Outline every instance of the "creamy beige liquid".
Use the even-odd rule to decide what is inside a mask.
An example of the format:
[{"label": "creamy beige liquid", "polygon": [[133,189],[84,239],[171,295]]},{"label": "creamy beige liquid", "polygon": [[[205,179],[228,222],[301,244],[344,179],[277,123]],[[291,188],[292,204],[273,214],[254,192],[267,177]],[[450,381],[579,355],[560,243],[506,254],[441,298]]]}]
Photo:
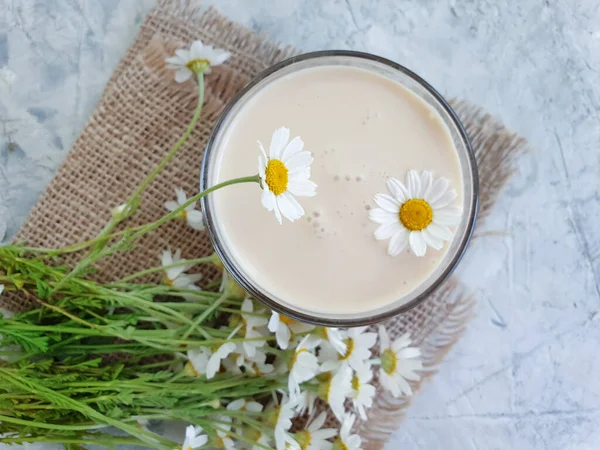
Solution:
[{"label": "creamy beige liquid", "polygon": [[375,193],[387,193],[385,180],[392,175],[404,182],[408,169],[433,171],[434,177],[446,177],[459,194],[455,204],[462,205],[463,193],[461,173],[457,154],[448,131],[437,114],[419,98],[396,82],[364,70],[345,67],[328,66],[319,68],[305,69],[277,80],[263,88],[237,114],[217,152],[218,182],[256,173],[259,152],[256,141],[261,140],[267,150],[274,130],[280,127],[290,128],[290,137],[300,136],[314,157],[311,179],[318,185],[316,197],[297,197],[307,214],[293,224],[285,219],[282,226],[261,204],[259,185],[244,184],[228,187],[214,194],[215,219],[238,267],[272,297],[294,307],[318,313],[341,314],[368,312],[398,300],[419,286],[438,265],[447,251],[449,243],[439,252],[429,248],[425,257],[418,258],[407,249],[397,257],[387,255],[387,241],[377,241],[372,233],[378,227],[368,219],[368,208],[375,206],[372,199]]}]

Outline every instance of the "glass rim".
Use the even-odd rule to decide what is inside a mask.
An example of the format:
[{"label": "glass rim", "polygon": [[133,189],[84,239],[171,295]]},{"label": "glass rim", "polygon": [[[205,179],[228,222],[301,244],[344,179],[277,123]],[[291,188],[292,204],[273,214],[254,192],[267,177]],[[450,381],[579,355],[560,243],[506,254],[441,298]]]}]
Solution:
[{"label": "glass rim", "polygon": [[402,65],[385,58],[365,52],[346,50],[325,50],[306,53],[288,58],[267,68],[256,76],[233,97],[224,108],[216,122],[207,141],[200,172],[200,190],[203,191],[209,188],[207,175],[215,140],[230,112],[234,107],[247,93],[269,76],[291,65],[308,60],[337,56],[361,59],[385,65],[406,75],[426,90],[439,104],[451,120],[465,148],[472,184],[472,196],[470,204],[463,205],[470,208],[464,233],[452,257],[438,277],[422,292],[409,302],[375,314],[365,313],[365,317],[351,318],[337,318],[321,317],[292,309],[270,298],[255,287],[237,267],[225,250],[216,230],[215,220],[207,197],[201,198],[201,205],[208,234],[214,249],[227,271],[250,295],[277,312],[298,321],[318,325],[333,327],[353,327],[370,325],[409,311],[424,301],[437,290],[456,268],[464,255],[473,234],[479,206],[479,180],[475,156],[466,130],[455,112],[442,95],[421,77]]}]

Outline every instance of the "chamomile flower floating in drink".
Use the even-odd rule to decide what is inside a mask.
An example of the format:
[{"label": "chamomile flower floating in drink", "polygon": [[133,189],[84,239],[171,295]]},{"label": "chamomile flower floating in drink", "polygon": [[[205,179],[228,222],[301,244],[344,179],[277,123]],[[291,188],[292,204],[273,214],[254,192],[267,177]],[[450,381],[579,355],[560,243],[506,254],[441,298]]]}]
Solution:
[{"label": "chamomile flower floating in drink", "polygon": [[416,381],[420,380],[420,375],[415,372],[423,369],[422,363],[419,358],[421,354],[420,349],[415,347],[410,347],[411,341],[408,332],[401,336],[391,343],[386,328],[380,325],[379,328],[380,350],[380,364],[379,379],[384,388],[390,391],[396,398],[403,394],[408,395],[412,395],[412,390],[407,380]]},{"label": "chamomile flower floating in drink", "polygon": [[194,450],[199,448],[206,444],[209,438],[203,433],[203,429],[198,426],[189,425],[186,429],[185,439],[182,445],[182,450]]},{"label": "chamomile flower floating in drink", "polygon": [[187,81],[193,74],[204,73],[210,73],[211,67],[224,63],[231,55],[229,52],[215,48],[209,45],[205,45],[199,40],[192,42],[189,50],[183,49],[177,49],[174,56],[165,59],[168,69],[175,70],[175,80],[180,83]]},{"label": "chamomile flower floating in drink", "polygon": [[461,208],[451,205],[457,196],[456,190],[449,188],[449,182],[446,178],[433,179],[432,172],[424,171],[420,174],[414,170],[409,170],[404,184],[395,178],[388,179],[387,187],[391,195],[385,194],[376,194],[374,200],[378,207],[370,210],[369,215],[370,220],[380,225],[375,232],[375,239],[380,240],[390,239],[387,251],[390,256],[398,256],[408,245],[416,256],[424,256],[428,246],[439,251],[443,246],[444,241],[450,241],[453,235],[448,227],[457,225],[461,218]]},{"label": "chamomile flower floating in drink", "polygon": [[258,142],[262,154],[258,160],[258,169],[263,192],[261,199],[263,206],[269,211],[273,211],[279,223],[282,224],[282,216],[293,222],[304,215],[304,209],[295,198],[304,196],[309,197],[316,195],[316,184],[310,180],[310,168],[313,158],[310,152],[303,150],[305,144],[300,137],[295,137],[290,141],[290,129],[281,127],[273,132],[268,157],[262,143]]},{"label": "chamomile flower floating in drink", "polygon": [[[201,211],[195,209],[196,203],[194,202],[186,207],[186,208],[177,214],[176,218],[178,219],[185,220],[190,227],[198,231],[204,230],[203,215]],[[175,189],[177,201],[167,201],[164,205],[168,211],[174,211],[187,202],[187,197],[185,193],[182,189]]]}]

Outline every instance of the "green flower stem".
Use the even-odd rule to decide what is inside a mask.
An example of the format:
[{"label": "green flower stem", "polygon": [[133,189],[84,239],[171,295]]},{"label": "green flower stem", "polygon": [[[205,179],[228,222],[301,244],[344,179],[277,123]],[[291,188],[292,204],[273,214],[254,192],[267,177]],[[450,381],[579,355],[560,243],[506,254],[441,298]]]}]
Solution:
[{"label": "green flower stem", "polygon": [[201,258],[193,259],[182,261],[168,265],[164,266],[160,266],[144,270],[133,274],[121,279],[117,283],[121,282],[125,282],[150,274],[161,271],[165,271],[171,268],[179,267],[183,266],[194,265],[204,263],[209,263],[215,261],[216,255],[215,253],[210,256]]},{"label": "green flower stem", "polygon": [[[261,318],[267,318],[267,319],[271,316],[269,315],[257,313],[244,312],[243,315],[245,316]],[[232,313],[233,314],[241,314],[240,309],[229,308],[225,307],[221,307],[220,306],[219,311]]]},{"label": "green flower stem", "polygon": [[[135,426],[126,424],[121,421],[111,418],[80,402],[67,396],[56,392],[34,381],[29,377],[25,379],[1,368],[0,369],[0,377],[6,382],[25,391],[32,392],[38,394],[52,403],[62,407],[72,409],[81,413],[88,417],[101,423],[114,426],[122,430],[148,444],[153,448],[160,449],[170,449],[176,444],[153,433],[148,432],[139,429]],[[163,445],[157,443],[162,441]]]},{"label": "green flower stem", "polygon": [[227,297],[226,292],[220,297],[211,306],[200,315],[199,315],[190,328],[183,334],[182,339],[186,340],[195,329],[197,327],[217,308],[225,301]]},{"label": "green flower stem", "polygon": [[[98,436],[90,435],[80,438],[73,438],[65,436],[60,436],[56,437],[48,436],[22,437],[23,438],[13,437],[0,437],[0,443],[15,444],[19,444],[35,442],[66,444],[99,445],[107,448],[114,449],[114,445],[135,445],[149,447],[144,442],[132,437],[126,437],[114,436],[106,434],[102,434]],[[177,444],[173,443],[175,447],[170,448],[177,448]]]},{"label": "green flower stem", "polygon": [[[106,428],[108,425],[91,423],[88,425],[66,425],[47,423],[41,423],[27,420],[23,420],[8,416],[4,415],[0,415],[0,421],[12,423],[25,426],[38,428],[60,430],[69,430],[73,431],[82,430],[88,430]],[[52,408],[56,406],[50,406]]]},{"label": "green flower stem", "polygon": [[187,207],[201,199],[207,195],[215,191],[228,186],[236,184],[255,182],[260,184],[260,177],[258,174],[252,176],[242,177],[229,180],[215,185],[197,194],[189,199],[183,204],[176,209],[155,222],[148,224],[138,231],[132,234],[131,241],[134,241],[145,234],[159,227],[171,219],[175,217]]},{"label": "green flower stem", "polygon": [[108,242],[107,237],[118,224],[130,214],[130,210],[134,211],[139,203],[141,194],[154,179],[158,174],[172,159],[185,143],[188,139],[196,125],[201,113],[204,101],[204,74],[201,72],[197,74],[198,87],[198,102],[192,119],[184,133],[165,157],[136,189],[125,204],[124,211],[122,217],[113,218],[103,230],[97,238],[97,242],[94,248],[86,258],[82,259],[70,273],[60,282],[53,292],[55,292],[69,279],[78,275],[97,260],[96,253],[102,254],[102,250]]},{"label": "green flower stem", "polygon": [[[176,209],[155,222],[145,225],[128,237],[126,233],[123,239],[127,239],[129,243],[133,242],[142,236],[156,229],[168,221],[174,218],[188,206],[196,202],[207,195],[217,190],[231,185],[252,182],[260,183],[260,178],[258,174],[252,176],[242,177],[226,181],[218,184],[192,197],[182,205]],[[98,260],[119,250],[123,240],[122,240],[105,249],[102,245],[102,249],[96,252],[92,251],[88,256],[79,262],[76,267],[56,284],[52,290],[51,295],[55,294],[66,282],[79,274],[90,265]]]},{"label": "green flower stem", "polygon": [[191,134],[200,116],[204,101],[204,76],[203,72],[197,73],[198,89],[198,103],[192,119],[190,123],[182,136],[167,155],[152,172],[138,187],[128,203],[128,207],[132,202],[132,201],[141,195],[141,194],[160,172],[172,159],[175,155],[185,143]]}]

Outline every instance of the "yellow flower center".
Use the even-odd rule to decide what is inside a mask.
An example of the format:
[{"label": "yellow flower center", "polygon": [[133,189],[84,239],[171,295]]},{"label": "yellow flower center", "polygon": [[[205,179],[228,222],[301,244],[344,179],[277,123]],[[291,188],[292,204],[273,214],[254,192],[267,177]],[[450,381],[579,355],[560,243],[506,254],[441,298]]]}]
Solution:
[{"label": "yellow flower center", "polygon": [[181,211],[175,216],[175,219],[186,220],[187,220],[187,212],[185,209]]},{"label": "yellow flower center", "polygon": [[334,443],[332,449],[333,450],[349,450],[349,447],[338,437]]},{"label": "yellow flower center", "polygon": [[381,367],[387,375],[391,375],[395,373],[398,363],[398,359],[395,353],[392,349],[386,349],[381,355]]},{"label": "yellow flower center", "polygon": [[294,319],[284,316],[285,315],[280,315],[279,317],[280,321],[287,325],[288,325],[292,324],[296,322]]},{"label": "yellow flower center", "polygon": [[265,181],[270,190],[277,196],[281,194],[287,190],[288,180],[288,170],[282,161],[275,159],[271,159],[268,163],[266,168],[266,172]]},{"label": "yellow flower center", "polygon": [[320,383],[317,389],[317,395],[322,399],[328,403],[330,395],[332,386],[332,377],[333,377],[331,372],[321,373],[321,374],[317,375],[317,379],[321,382]]},{"label": "yellow flower center", "polygon": [[166,273],[163,277],[162,281],[163,283],[164,284],[171,287],[173,286],[174,280],[171,280]]},{"label": "yellow flower center", "polygon": [[360,380],[358,376],[357,375],[354,375],[353,379],[352,377],[352,388],[353,390],[358,392],[359,390],[360,384]]},{"label": "yellow flower center", "polygon": [[196,370],[190,360],[185,364],[184,369],[184,374],[187,376],[195,376],[195,377],[199,376],[199,374],[197,370]]},{"label": "yellow flower center", "polygon": [[247,434],[250,439],[256,442],[257,442],[261,439],[262,435],[262,434],[260,431],[250,428],[247,429]]},{"label": "yellow flower center", "polygon": [[305,430],[295,433],[294,437],[296,441],[300,447],[301,450],[307,450],[310,445],[311,445],[312,439],[311,433],[307,430]]},{"label": "yellow flower center", "polygon": [[252,366],[253,371],[254,369],[255,375],[253,376],[258,377],[263,377],[263,374],[259,368],[257,364],[258,363],[253,363]]},{"label": "yellow flower center", "polygon": [[196,59],[189,61],[186,65],[187,68],[194,73],[199,74],[197,73],[205,72],[210,66],[210,61],[206,59]]},{"label": "yellow flower center", "polygon": [[299,355],[304,352],[308,352],[306,348],[301,348],[300,350],[296,351],[293,357],[290,365],[290,369],[294,366],[296,362]]},{"label": "yellow flower center", "polygon": [[338,358],[341,360],[347,360],[351,355],[354,349],[354,341],[352,338],[348,338],[343,341],[346,345],[346,351],[344,355],[343,356],[339,355]]},{"label": "yellow flower center", "polygon": [[399,213],[399,220],[406,228],[412,231],[418,231],[424,229],[432,222],[433,212],[431,207],[428,202],[422,199],[408,199],[401,207]]}]

